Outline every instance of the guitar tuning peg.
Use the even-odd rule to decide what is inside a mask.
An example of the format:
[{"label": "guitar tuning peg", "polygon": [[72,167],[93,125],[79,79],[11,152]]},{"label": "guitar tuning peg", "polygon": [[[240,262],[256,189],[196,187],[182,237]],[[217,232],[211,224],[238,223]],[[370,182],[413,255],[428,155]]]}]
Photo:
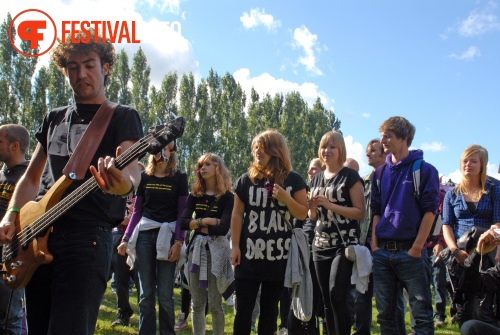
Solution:
[{"label": "guitar tuning peg", "polygon": [[7,283],[11,283],[15,281],[17,280],[15,279],[17,279],[15,275],[13,275],[6,277],[5,281],[6,279]]}]

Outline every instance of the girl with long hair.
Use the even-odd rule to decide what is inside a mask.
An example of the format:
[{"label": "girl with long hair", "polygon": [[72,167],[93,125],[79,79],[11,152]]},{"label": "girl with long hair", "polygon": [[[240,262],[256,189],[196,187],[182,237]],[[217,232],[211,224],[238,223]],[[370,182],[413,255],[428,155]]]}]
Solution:
[{"label": "girl with long hair", "polygon": [[306,185],[301,176],[292,170],[289,150],[283,135],[275,130],[267,130],[254,137],[251,145],[253,160],[247,172],[236,181],[235,186],[234,208],[231,219],[232,246],[231,261],[235,269],[235,283],[237,303],[233,334],[244,335],[250,334],[252,313],[259,287],[261,287],[260,312],[258,331],[260,335],[273,335],[276,329],[278,303],[284,288],[284,280],[287,257],[292,232],[287,225],[285,218],[290,222],[295,218],[302,220],[307,216],[307,206]]},{"label": "girl with long hair", "polygon": [[310,185],[309,216],[310,220],[316,220],[315,235],[312,246],[315,268],[323,300],[327,330],[328,334],[349,335],[351,330],[351,322],[347,300],[347,295],[351,288],[350,280],[352,272],[353,262],[347,259],[345,252],[347,246],[359,243],[360,232],[358,220],[364,219],[365,215],[364,191],[362,181],[358,173],[354,170],[344,166],[346,159],[346,149],[344,140],[341,134],[335,131],[330,131],[323,135],[318,151],[318,155],[322,163],[326,166],[325,170],[313,176]]},{"label": "girl with long hair", "polygon": [[184,242],[184,233],[181,229],[180,224],[181,215],[188,196],[188,188],[187,175],[177,169],[177,155],[175,151],[175,143],[171,142],[158,154],[149,156],[149,160],[138,188],[132,216],[122,239],[122,243],[118,247],[118,252],[123,255],[127,252],[132,263],[137,269],[140,286],[139,315],[139,335],[145,335],[156,334],[156,310],[155,293],[158,297],[159,309],[159,329],[161,335],[174,335],[174,305],[173,294],[176,263],[180,255],[181,246]]},{"label": "girl with long hair", "polygon": [[[480,145],[473,144],[464,151],[460,160],[460,166],[462,177],[460,183],[446,193],[443,204],[443,234],[448,247],[458,264],[463,266],[468,254],[465,250],[458,249],[457,240],[472,227],[490,228],[492,224],[500,224],[500,189],[487,179],[486,170],[488,159],[488,151]],[[455,298],[456,315],[455,319],[461,326],[466,320],[476,319],[493,324],[498,324],[493,310],[494,295],[481,293],[471,294],[471,290],[467,290],[465,301],[457,303]],[[458,266],[459,273],[450,273],[450,277],[456,277],[455,282],[458,282],[463,270]],[[486,256],[483,265],[483,269],[493,265]],[[481,300],[481,306],[478,305]]]},{"label": "girl with long hair", "polygon": [[234,291],[233,281],[234,277],[230,262],[230,248],[229,241],[226,236],[229,230],[234,198],[231,182],[230,174],[221,157],[213,153],[207,153],[200,157],[195,168],[195,180],[182,215],[181,226],[182,230],[194,230],[194,234],[191,238],[188,248],[188,259],[186,271],[192,299],[192,316],[193,334],[202,335],[206,334],[206,319],[205,308],[207,300],[212,319],[212,330],[214,335],[223,335],[225,322],[222,298],[228,299]]}]

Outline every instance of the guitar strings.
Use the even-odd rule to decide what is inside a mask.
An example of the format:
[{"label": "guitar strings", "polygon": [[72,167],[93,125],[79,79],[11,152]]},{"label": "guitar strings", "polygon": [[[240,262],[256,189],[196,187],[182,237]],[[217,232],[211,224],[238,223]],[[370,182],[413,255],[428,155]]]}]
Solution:
[{"label": "guitar strings", "polygon": [[[56,205],[47,211],[45,215],[26,227],[16,234],[18,241],[13,248],[11,243],[4,245],[4,258],[10,259],[14,253],[18,251],[18,245],[22,245],[36,237],[41,232],[47,228],[50,224],[52,222],[61,216],[74,205],[75,201],[78,201],[97,189],[98,185],[94,178],[90,178],[77,189],[64,198]],[[142,139],[137,142],[123,154],[116,158],[116,167],[120,169],[126,165],[125,163],[134,159],[143,153],[145,149],[151,145],[149,142],[153,139],[157,139],[164,132],[170,133],[169,132],[166,127],[155,133],[149,133]]]}]

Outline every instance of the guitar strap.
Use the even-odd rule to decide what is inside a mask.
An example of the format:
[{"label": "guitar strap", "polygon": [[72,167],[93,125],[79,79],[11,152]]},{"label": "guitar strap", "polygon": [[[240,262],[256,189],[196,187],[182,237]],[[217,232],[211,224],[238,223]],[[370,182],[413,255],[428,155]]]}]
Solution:
[{"label": "guitar strap", "polygon": [[118,104],[105,100],[102,104],[89,124],[84,134],[81,138],[68,162],[63,170],[63,174],[71,180],[80,180],[84,178],[91,161],[99,146],[113,114]]}]

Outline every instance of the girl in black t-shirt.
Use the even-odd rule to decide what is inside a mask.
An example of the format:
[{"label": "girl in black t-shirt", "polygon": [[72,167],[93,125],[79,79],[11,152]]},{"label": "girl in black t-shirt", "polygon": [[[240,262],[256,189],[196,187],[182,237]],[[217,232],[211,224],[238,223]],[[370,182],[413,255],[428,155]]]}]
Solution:
[{"label": "girl in black t-shirt", "polygon": [[195,180],[185,208],[182,214],[181,229],[186,230],[194,230],[195,232],[189,243],[187,270],[187,274],[192,300],[192,322],[194,334],[205,334],[206,324],[205,308],[207,300],[212,318],[212,329],[214,335],[224,335],[224,311],[222,303],[222,297],[229,298],[234,290],[234,276],[230,261],[230,247],[227,235],[229,229],[234,198],[229,171],[220,156],[212,153],[201,155],[195,168]]},{"label": "girl in black t-shirt", "polygon": [[174,334],[174,305],[173,294],[176,263],[180,255],[181,246],[184,242],[184,233],[180,227],[180,218],[188,196],[188,189],[187,174],[176,169],[177,161],[177,156],[175,152],[175,143],[171,142],[159,153],[155,155],[150,155],[146,169],[142,174],[141,182],[138,188],[132,216],[122,239],[122,243],[118,247],[118,252],[123,255],[127,252],[137,270],[141,290],[139,305],[139,335],[156,334],[156,310],[155,293],[158,297],[159,309],[159,329],[161,335]]},{"label": "girl in black t-shirt", "polygon": [[343,165],[346,159],[346,149],[344,140],[341,134],[334,130],[323,135],[319,145],[318,155],[322,163],[326,166],[325,170],[315,175],[310,184],[309,217],[312,221],[317,219],[313,244],[313,258],[317,276],[323,299],[328,334],[349,335],[351,327],[349,309],[347,305],[347,295],[351,288],[350,280],[353,264],[345,255],[345,248],[350,245],[359,243],[360,230],[358,220],[365,218],[364,191],[362,181],[357,172]]},{"label": "girl in black t-shirt", "polygon": [[294,217],[303,220],[307,213],[306,184],[298,174],[292,171],[289,151],[284,136],[275,130],[265,130],[253,139],[251,148],[254,159],[249,168],[235,183],[234,207],[231,220],[232,243],[231,260],[235,268],[235,280],[237,304],[234,326],[234,333],[244,335],[250,334],[252,313],[258,291],[261,285],[259,334],[274,334],[276,327],[278,303],[284,288],[284,280],[288,251],[292,234],[283,217],[292,222]]}]

